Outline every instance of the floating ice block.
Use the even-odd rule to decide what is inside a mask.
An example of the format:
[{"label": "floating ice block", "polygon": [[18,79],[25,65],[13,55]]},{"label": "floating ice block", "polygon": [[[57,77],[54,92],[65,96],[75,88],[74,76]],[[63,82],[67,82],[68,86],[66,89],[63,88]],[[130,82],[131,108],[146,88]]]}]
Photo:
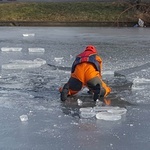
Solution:
[{"label": "floating ice block", "polygon": [[109,121],[116,121],[121,119],[121,115],[117,114],[113,114],[109,112],[100,112],[96,114],[96,118],[99,119]]},{"label": "floating ice block", "polygon": [[34,37],[36,35],[33,33],[24,33],[23,36],[26,37]]},{"label": "floating ice block", "polygon": [[45,49],[43,48],[28,48],[28,51],[32,53],[44,53],[45,51]]},{"label": "floating ice block", "polygon": [[23,49],[19,47],[3,47],[2,46],[1,51],[6,52],[10,52],[14,51],[15,53],[15,51],[19,52]]}]

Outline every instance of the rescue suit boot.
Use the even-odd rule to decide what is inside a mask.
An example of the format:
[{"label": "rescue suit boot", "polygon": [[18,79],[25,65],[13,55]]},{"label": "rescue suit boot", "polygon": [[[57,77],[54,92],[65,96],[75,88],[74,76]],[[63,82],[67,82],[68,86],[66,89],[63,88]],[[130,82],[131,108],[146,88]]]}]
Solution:
[{"label": "rescue suit boot", "polygon": [[93,100],[95,101],[100,98],[100,86],[101,85],[97,84],[94,89],[94,93]]},{"label": "rescue suit boot", "polygon": [[60,94],[61,101],[63,101],[67,100],[69,90],[69,86],[68,83],[66,83],[63,88],[61,92],[61,96]]}]

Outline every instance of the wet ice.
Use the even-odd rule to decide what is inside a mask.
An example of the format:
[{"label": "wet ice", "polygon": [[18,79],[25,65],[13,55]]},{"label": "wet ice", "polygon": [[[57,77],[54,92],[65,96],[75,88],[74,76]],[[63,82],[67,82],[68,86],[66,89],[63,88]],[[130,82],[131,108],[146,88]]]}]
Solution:
[{"label": "wet ice", "polygon": [[[89,150],[94,147],[95,150],[104,149],[126,149],[141,150],[144,146],[145,150],[149,148],[148,142],[150,138],[150,134],[148,128],[150,125],[148,117],[150,113],[149,108],[149,79],[150,70],[148,69],[129,75],[129,79],[134,80],[133,88],[123,87],[119,85],[115,85],[118,79],[113,79],[113,72],[119,69],[128,68],[149,62],[149,30],[143,29],[122,28],[124,29],[108,28],[59,28],[28,28],[24,27],[20,28],[10,28],[1,28],[0,30],[2,37],[0,37],[1,43],[1,47],[19,47],[23,49],[19,52],[1,51],[0,58],[1,69],[0,88],[0,116],[2,124],[0,125],[1,129],[1,149],[32,149],[40,150],[52,148],[53,150],[60,149],[83,149]],[[48,66],[47,63],[56,66],[70,67],[74,56],[82,51],[89,42],[97,46],[98,50],[104,61],[103,68],[103,77],[113,87],[113,91],[109,98],[112,102],[117,101],[113,106],[104,106],[96,108],[92,105],[92,112],[83,110],[88,107],[83,108],[87,103],[86,99],[91,99],[87,96],[85,88],[81,93],[84,97],[82,106],[77,105],[77,99],[73,98],[65,105],[60,102],[60,97],[58,89],[62,84],[68,81],[70,75],[70,71],[60,70],[56,67]],[[117,120],[114,116],[110,118],[116,121],[109,121],[110,114],[121,113],[125,110],[120,110],[120,106],[116,109],[119,101],[124,106],[126,106],[125,114],[121,115],[121,119]],[[28,48],[45,48],[45,51],[37,54],[35,49],[31,56]],[[21,66],[26,69],[5,69],[5,64],[11,65],[12,64],[18,63],[16,68],[21,68]],[[41,64],[37,67],[33,61],[38,58],[42,59],[46,64]],[[26,123],[21,123],[20,116],[24,114],[30,118]],[[79,118],[78,115],[80,109],[85,118]],[[26,62],[33,64],[31,68],[25,66]],[[125,100],[134,105],[126,105]],[[102,113],[98,115],[101,119],[96,119],[96,114]],[[34,33],[34,36],[29,36],[29,33]],[[136,90],[136,88],[142,88],[142,90]],[[28,33],[27,37],[22,35]],[[8,68],[13,68],[12,65]],[[101,118],[104,117],[105,121]],[[99,110],[105,108],[105,110]]]}]

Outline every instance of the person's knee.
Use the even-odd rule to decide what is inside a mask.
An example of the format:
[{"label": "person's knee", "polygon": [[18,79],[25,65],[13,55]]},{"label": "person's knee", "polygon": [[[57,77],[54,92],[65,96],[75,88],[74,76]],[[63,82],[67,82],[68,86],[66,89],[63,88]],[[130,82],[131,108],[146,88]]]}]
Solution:
[{"label": "person's knee", "polygon": [[80,91],[82,88],[82,82],[79,80],[75,78],[71,77],[68,82],[69,86],[69,89],[73,91]]},{"label": "person's knee", "polygon": [[87,82],[87,85],[89,89],[93,89],[101,87],[101,79],[100,81],[99,77],[95,77],[91,79]]}]

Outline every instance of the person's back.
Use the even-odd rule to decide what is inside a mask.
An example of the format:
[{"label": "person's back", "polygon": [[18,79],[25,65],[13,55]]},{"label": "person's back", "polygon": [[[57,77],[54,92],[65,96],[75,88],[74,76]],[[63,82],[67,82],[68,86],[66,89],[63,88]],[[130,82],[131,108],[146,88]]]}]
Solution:
[{"label": "person's back", "polygon": [[71,75],[71,77],[75,78],[79,80],[83,83],[83,86],[86,86],[87,82],[91,79],[97,76],[100,76],[100,72],[96,70],[94,65],[91,63],[83,62],[85,63],[81,63],[77,65],[74,71]]}]

